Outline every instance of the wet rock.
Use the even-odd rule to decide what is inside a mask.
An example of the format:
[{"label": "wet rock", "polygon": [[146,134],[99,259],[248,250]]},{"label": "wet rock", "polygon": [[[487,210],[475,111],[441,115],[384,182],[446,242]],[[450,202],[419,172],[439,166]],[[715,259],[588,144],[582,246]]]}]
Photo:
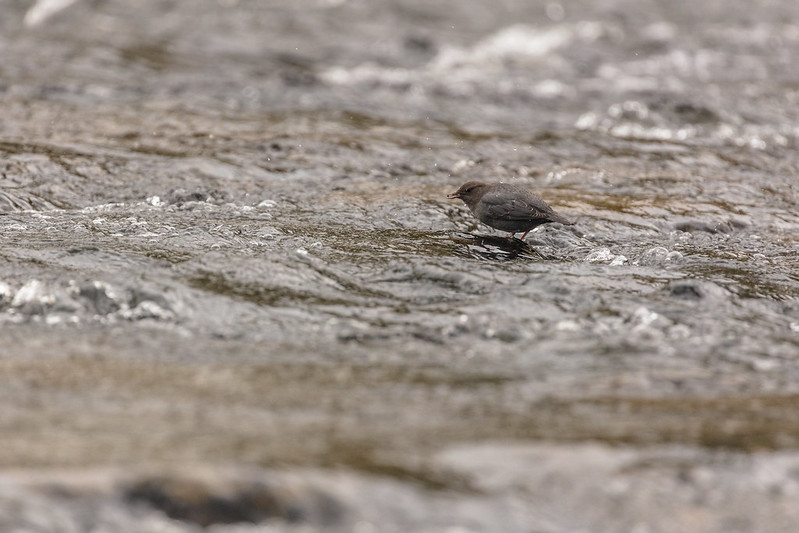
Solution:
[{"label": "wet rock", "polygon": [[0,308],[3,308],[12,301],[14,295],[14,291],[8,283],[4,282],[0,282]]},{"label": "wet rock", "polygon": [[683,121],[698,124],[710,124],[720,122],[719,114],[708,107],[687,102],[674,104],[673,110],[676,116]]},{"label": "wet rock", "polygon": [[220,189],[188,191],[182,189],[178,189],[169,192],[162,200],[164,204],[180,206],[201,202],[205,202],[218,205],[231,201],[231,197],[229,193]]},{"label": "wet rock", "polygon": [[705,295],[701,288],[698,284],[689,282],[681,282],[670,285],[669,294],[674,297],[684,299],[702,299]]},{"label": "wet rock", "polygon": [[179,477],[154,477],[137,480],[124,489],[124,497],[131,502],[139,502],[160,510],[173,519],[196,524],[205,527],[215,524],[258,523],[272,518],[292,523],[303,522],[310,519],[326,524],[335,524],[342,518],[343,508],[340,503],[325,493],[301,485],[293,486],[275,486],[263,481],[238,480],[225,482]]},{"label": "wet rock", "polygon": [[163,294],[154,293],[140,288],[135,288],[130,290],[128,297],[128,309],[122,314],[127,318],[135,320],[144,319],[169,320],[174,319],[177,314],[173,308],[174,307]]},{"label": "wet rock", "polygon": [[690,300],[715,299],[724,298],[730,293],[727,290],[713,283],[699,280],[682,280],[676,281],[669,284],[667,289],[670,296],[677,299]]},{"label": "wet rock", "polygon": [[297,68],[291,68],[281,71],[280,75],[282,80],[286,85],[291,86],[300,87],[317,85],[319,81],[316,75],[310,71]]},{"label": "wet rock", "polygon": [[75,288],[76,296],[82,300],[90,312],[99,315],[109,315],[119,310],[121,305],[114,297],[110,286],[102,282],[94,281],[95,282],[85,283]]},{"label": "wet rock", "polygon": [[190,202],[202,202],[207,200],[209,196],[209,192],[198,191],[190,192],[180,189],[169,192],[164,200],[169,204],[180,205]]},{"label": "wet rock", "polygon": [[429,54],[435,53],[436,47],[434,40],[430,37],[419,35],[408,35],[403,42],[405,48],[409,51],[418,53]]}]

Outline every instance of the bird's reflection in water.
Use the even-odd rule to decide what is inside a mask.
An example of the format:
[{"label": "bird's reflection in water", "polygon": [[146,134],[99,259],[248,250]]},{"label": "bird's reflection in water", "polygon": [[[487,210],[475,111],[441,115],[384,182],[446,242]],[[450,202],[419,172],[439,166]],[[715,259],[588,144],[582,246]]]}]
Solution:
[{"label": "bird's reflection in water", "polygon": [[511,238],[507,236],[485,235],[479,235],[458,233],[453,238],[454,243],[465,245],[465,249],[459,252],[474,258],[496,260],[507,260],[524,259],[538,260],[549,259],[537,251],[527,243],[517,238]]}]

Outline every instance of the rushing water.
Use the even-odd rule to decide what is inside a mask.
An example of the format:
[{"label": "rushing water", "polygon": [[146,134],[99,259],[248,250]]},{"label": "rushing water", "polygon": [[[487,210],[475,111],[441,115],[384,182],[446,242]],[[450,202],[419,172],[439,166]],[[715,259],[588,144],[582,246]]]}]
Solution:
[{"label": "rushing water", "polygon": [[[0,529],[25,532],[124,531],[497,531],[794,532],[799,522],[799,208],[799,4],[792,2],[535,2],[310,0],[301,2],[227,0],[30,2],[2,0],[0,23],[0,344]],[[534,190],[576,224],[541,226],[522,243],[479,224],[460,202],[446,199],[463,181],[511,181]]]}]

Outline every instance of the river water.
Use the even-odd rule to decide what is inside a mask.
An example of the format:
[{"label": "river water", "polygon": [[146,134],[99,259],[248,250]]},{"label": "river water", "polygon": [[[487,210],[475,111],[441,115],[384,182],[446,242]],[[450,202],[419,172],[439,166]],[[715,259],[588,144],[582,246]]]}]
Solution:
[{"label": "river water", "polygon": [[[778,1],[638,2],[634,0],[553,2],[453,0],[158,1],[80,0],[71,2],[0,0],[0,396],[0,530],[24,532],[356,531],[361,532],[795,532],[799,523],[799,57],[799,3]],[[533,189],[576,225],[541,226],[521,243],[476,222],[463,204],[445,197],[466,180],[509,181]]]}]

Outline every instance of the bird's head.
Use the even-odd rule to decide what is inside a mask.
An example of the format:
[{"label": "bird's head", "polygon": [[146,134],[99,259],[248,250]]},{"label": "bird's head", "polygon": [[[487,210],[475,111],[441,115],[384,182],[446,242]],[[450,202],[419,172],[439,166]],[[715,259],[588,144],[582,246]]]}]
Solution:
[{"label": "bird's head", "polygon": [[470,181],[465,183],[455,192],[448,195],[447,197],[451,199],[462,199],[467,206],[471,207],[477,203],[482,197],[486,190],[487,183],[476,181]]}]

